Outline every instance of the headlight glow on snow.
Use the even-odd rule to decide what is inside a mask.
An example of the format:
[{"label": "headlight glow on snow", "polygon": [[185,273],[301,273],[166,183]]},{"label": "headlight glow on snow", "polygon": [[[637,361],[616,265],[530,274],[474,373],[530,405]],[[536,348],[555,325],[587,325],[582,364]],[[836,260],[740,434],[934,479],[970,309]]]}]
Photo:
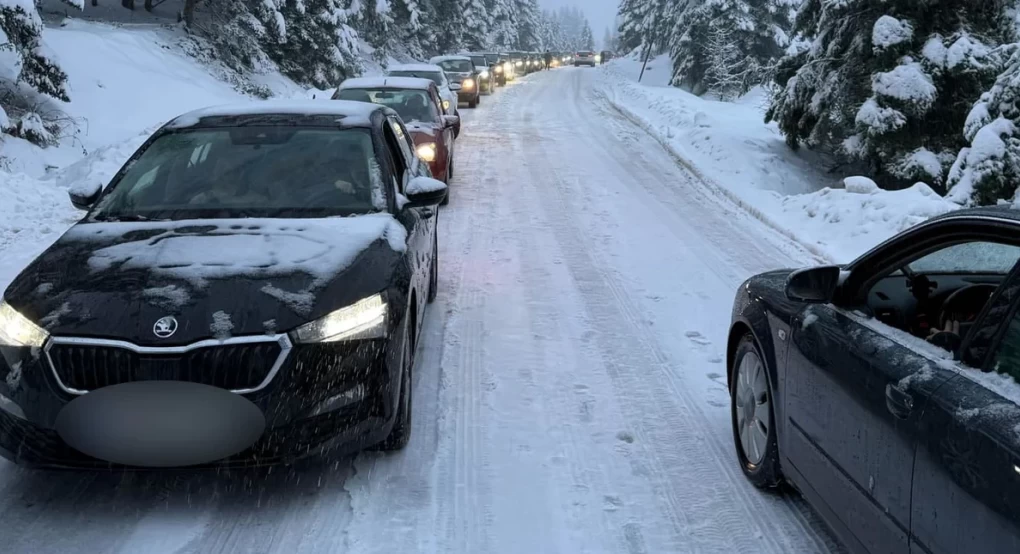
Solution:
[{"label": "headlight glow on snow", "polygon": [[22,347],[41,347],[49,336],[46,331],[19,313],[5,301],[0,301],[0,345]]},{"label": "headlight glow on snow", "polygon": [[419,158],[426,162],[433,162],[436,158],[437,151],[435,143],[425,143],[418,146],[416,150]]},{"label": "headlight glow on snow", "polygon": [[311,343],[334,342],[342,340],[356,338],[361,339],[382,338],[386,336],[386,324],[387,306],[382,294],[376,294],[333,312],[315,321],[306,324],[296,329],[295,334],[297,341],[303,343]]}]

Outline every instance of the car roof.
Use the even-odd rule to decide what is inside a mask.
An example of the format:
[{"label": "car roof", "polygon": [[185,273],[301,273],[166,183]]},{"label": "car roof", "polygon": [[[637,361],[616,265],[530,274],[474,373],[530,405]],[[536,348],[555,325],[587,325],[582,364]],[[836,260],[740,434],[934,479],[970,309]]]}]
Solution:
[{"label": "car roof", "polygon": [[450,55],[436,56],[430,59],[431,64],[437,64],[446,61],[471,61],[469,55]]},{"label": "car roof", "polygon": [[967,208],[951,211],[927,220],[930,222],[977,217],[990,217],[998,219],[1006,220],[1012,223],[1020,224],[1020,210],[1012,208],[1008,206],[991,206],[987,207]]},{"label": "car roof", "polygon": [[401,89],[426,90],[436,85],[433,81],[425,78],[407,77],[375,76],[377,77],[364,77],[347,79],[340,84],[339,89],[372,88]]},{"label": "car roof", "polygon": [[434,64],[414,63],[408,64],[395,64],[387,67],[387,71],[409,71],[432,72],[441,72],[444,70],[439,66]]},{"label": "car roof", "polygon": [[383,106],[367,103],[346,101],[306,100],[265,100],[242,103],[214,106],[191,111],[178,116],[167,124],[166,128],[182,128],[200,125],[202,119],[247,116],[278,115],[289,116],[323,116],[343,118],[344,125],[366,127],[371,125],[371,116]]}]

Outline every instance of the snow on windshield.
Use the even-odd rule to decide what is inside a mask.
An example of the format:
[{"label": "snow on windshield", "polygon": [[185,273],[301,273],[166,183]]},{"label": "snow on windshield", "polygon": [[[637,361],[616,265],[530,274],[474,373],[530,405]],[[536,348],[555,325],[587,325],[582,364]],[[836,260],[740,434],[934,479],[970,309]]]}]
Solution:
[{"label": "snow on windshield", "polygon": [[928,255],[909,264],[910,269],[919,273],[975,273],[1006,274],[1010,271],[1020,258],[1020,248],[1010,245],[985,242],[971,242],[952,246]]},{"label": "snow on windshield", "polygon": [[[343,218],[300,219],[193,220],[176,222],[88,223],[75,226],[65,235],[66,240],[97,241],[118,241],[130,234],[140,238],[97,249],[88,262],[88,269],[97,272],[113,268],[135,268],[184,279],[199,287],[205,286],[207,280],[237,276],[272,277],[301,272],[311,275],[319,286],[347,267],[365,250],[378,240],[385,240],[393,251],[406,250],[406,229],[389,214],[370,214]],[[176,291],[151,289],[146,296],[170,302],[187,301]]]}]

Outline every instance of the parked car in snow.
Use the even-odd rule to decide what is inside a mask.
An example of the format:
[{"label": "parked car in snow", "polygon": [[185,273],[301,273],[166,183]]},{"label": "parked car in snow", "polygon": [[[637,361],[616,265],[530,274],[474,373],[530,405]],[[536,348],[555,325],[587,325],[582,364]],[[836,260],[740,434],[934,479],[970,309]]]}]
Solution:
[{"label": "parked car in snow", "polygon": [[20,465],[83,468],[194,466],[247,466],[284,462],[319,453],[343,453],[370,446],[385,450],[400,449],[411,435],[411,389],[414,355],[428,302],[436,297],[438,264],[436,205],[445,197],[446,185],[427,176],[395,111],[366,103],[297,101],[255,103],[201,110],[180,116],[154,132],[106,186],[72,188],[71,203],[88,213],[14,279],[0,301],[0,453]]},{"label": "parked car in snow", "polygon": [[435,64],[396,64],[388,67],[386,75],[396,77],[408,77],[429,79],[435,83],[439,89],[443,103],[442,107],[447,115],[459,115],[459,105],[458,94],[460,86],[451,82],[443,69]]},{"label": "parked car in snow", "polygon": [[[425,79],[402,77],[364,77],[345,80],[333,95],[334,100],[370,102],[391,108],[398,114],[412,136],[417,156],[428,164],[432,176],[446,183],[452,178],[454,169],[456,128],[459,122],[459,117],[443,114],[438,89],[432,81]],[[443,202],[448,202],[449,194]]]},{"label": "parked car in snow", "polygon": [[475,53],[462,54],[468,57],[474,66],[479,85],[479,91],[484,95],[490,95],[494,93],[496,86],[494,76],[493,77],[495,63],[490,64],[488,60],[484,55]]},{"label": "parked car in snow", "polygon": [[1001,208],[959,210],[930,220],[901,233],[846,265],[775,271],[753,277],[738,287],[727,350],[733,431],[738,463],[753,485],[770,488],[785,480],[795,485],[853,552],[907,553],[1020,552],[1020,316],[1020,211]]},{"label": "parked car in snow", "polygon": [[597,64],[595,52],[589,51],[580,51],[573,55],[572,63],[576,67],[583,65],[588,65],[594,68]]},{"label": "parked car in snow", "polygon": [[498,53],[491,52],[487,52],[483,54],[489,66],[493,76],[495,84],[498,86],[505,86],[507,82],[507,72],[506,70],[507,60]]},{"label": "parked car in snow", "polygon": [[460,88],[457,93],[459,103],[467,103],[469,108],[476,108],[481,98],[481,82],[480,75],[470,57],[448,55],[444,56],[437,56],[430,59],[430,63],[438,66],[443,69],[451,83],[459,85]]}]

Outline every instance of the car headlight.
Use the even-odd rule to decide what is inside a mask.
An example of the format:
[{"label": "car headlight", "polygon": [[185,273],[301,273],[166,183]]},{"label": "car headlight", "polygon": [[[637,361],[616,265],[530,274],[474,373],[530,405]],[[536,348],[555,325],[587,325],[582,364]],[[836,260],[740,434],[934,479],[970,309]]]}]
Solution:
[{"label": "car headlight", "polygon": [[444,110],[448,110],[450,107],[450,101],[448,100],[443,100],[443,108]]},{"label": "car headlight", "polygon": [[425,143],[418,146],[416,149],[417,154],[420,159],[426,162],[432,162],[436,159],[437,151],[435,143]]},{"label": "car headlight", "polygon": [[500,65],[495,67],[495,72],[498,73],[502,73],[504,69],[502,65]]},{"label": "car headlight", "polygon": [[518,67],[523,66],[523,62],[522,61],[518,61],[514,64]]},{"label": "car headlight", "polygon": [[301,343],[318,343],[333,342],[350,339],[362,339],[385,338],[387,330],[386,320],[387,312],[387,304],[381,293],[361,300],[349,306],[336,310],[317,320],[298,327],[294,333],[296,340]]},{"label": "car headlight", "polygon": [[463,89],[468,90],[474,88],[475,84],[474,80],[469,78],[468,79],[464,79],[461,84]]},{"label": "car headlight", "polygon": [[18,312],[5,301],[0,301],[0,345],[4,346],[27,347],[42,347],[49,335],[46,331]]},{"label": "car headlight", "polygon": [[486,70],[487,71],[483,71],[480,73],[480,77],[481,79],[485,79],[489,78],[490,75],[488,71]]}]

